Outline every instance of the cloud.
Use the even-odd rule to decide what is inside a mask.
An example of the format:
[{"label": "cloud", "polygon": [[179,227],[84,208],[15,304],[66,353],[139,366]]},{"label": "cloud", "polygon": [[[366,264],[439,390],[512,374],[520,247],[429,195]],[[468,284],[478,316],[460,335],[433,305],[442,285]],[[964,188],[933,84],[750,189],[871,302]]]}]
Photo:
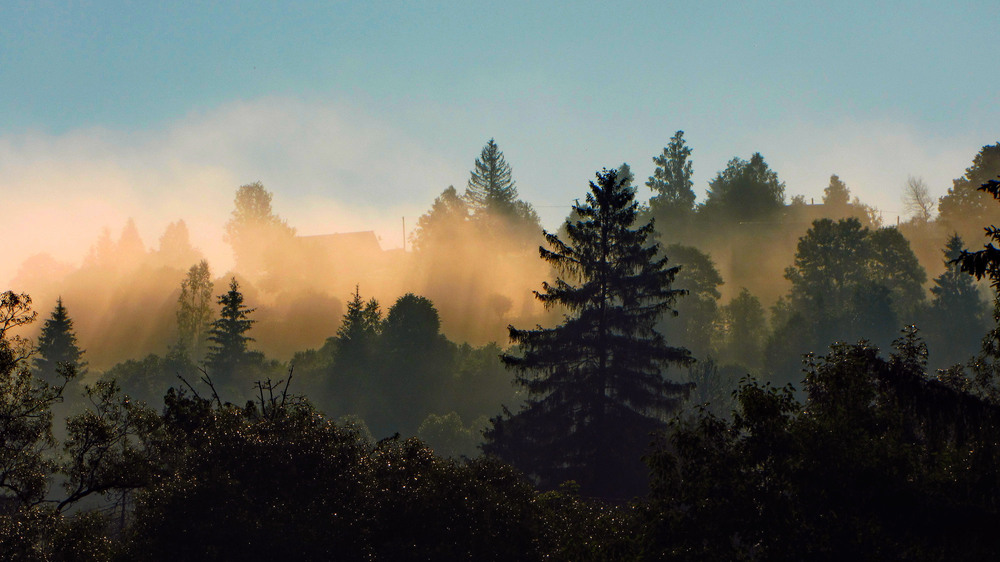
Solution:
[{"label": "cloud", "polygon": [[154,247],[167,222],[185,219],[194,241],[212,261],[216,272],[231,266],[231,256],[222,239],[223,227],[232,209],[233,196],[238,185],[260,180],[274,195],[274,210],[305,234],[375,229],[381,234],[385,248],[401,244],[400,216],[416,217],[428,208],[435,195],[468,172],[434,154],[420,143],[370,115],[349,106],[278,98],[266,98],[252,101],[238,101],[189,116],[159,131],[120,131],[96,128],[72,131],[56,135],[37,133],[0,137],[0,193],[4,194],[5,219],[0,222],[0,235],[10,243],[0,269],[0,278],[9,280],[26,257],[43,251],[72,264],[80,261],[105,226],[116,235],[129,217],[135,219],[147,247]]}]

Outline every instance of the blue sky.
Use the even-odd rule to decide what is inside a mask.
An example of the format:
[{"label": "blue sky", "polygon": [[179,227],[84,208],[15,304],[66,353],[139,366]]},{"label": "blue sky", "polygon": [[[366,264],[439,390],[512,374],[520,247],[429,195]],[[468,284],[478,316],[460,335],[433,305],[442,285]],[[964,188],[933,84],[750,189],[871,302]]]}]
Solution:
[{"label": "blue sky", "polygon": [[[787,184],[787,194],[819,198],[830,174],[838,172],[855,194],[882,209],[890,222],[903,211],[901,192],[908,175],[925,178],[934,196],[942,195],[982,145],[1000,141],[1000,94],[996,84],[998,3],[888,2],[597,3],[483,2],[230,3],[0,2],[0,188],[25,217],[4,228],[28,229],[37,248],[69,260],[106,225],[119,230],[125,217],[134,216],[150,245],[169,221],[185,217],[205,251],[222,253],[220,234],[237,185],[261,179],[275,194],[275,209],[306,234],[376,228],[386,247],[399,246],[399,216],[413,222],[448,184],[461,188],[485,140],[495,138],[511,163],[522,197],[538,206],[547,228],[555,228],[596,170],[629,162],[641,182],[653,172],[651,160],[680,128],[692,146],[698,194],[730,158],[759,151]],[[83,231],[71,237],[31,231],[49,220],[74,223]]]}]

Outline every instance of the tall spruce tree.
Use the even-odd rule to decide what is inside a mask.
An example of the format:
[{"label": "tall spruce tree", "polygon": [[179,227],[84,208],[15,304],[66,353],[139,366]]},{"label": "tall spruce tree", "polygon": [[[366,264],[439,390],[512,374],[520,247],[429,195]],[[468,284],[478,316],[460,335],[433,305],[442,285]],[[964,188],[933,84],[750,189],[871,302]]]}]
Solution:
[{"label": "tall spruce tree", "polygon": [[509,235],[521,231],[536,235],[539,229],[539,219],[537,214],[529,203],[518,199],[518,194],[509,164],[493,139],[490,139],[475,162],[464,197],[468,204],[468,209],[474,221],[485,222],[489,229],[510,230]]},{"label": "tall spruce tree", "polygon": [[650,200],[650,207],[654,217],[681,221],[693,212],[696,196],[692,188],[693,165],[690,157],[692,150],[683,139],[684,131],[677,131],[661,155],[653,158],[656,168],[646,184],[655,194]]},{"label": "tall spruce tree", "polygon": [[689,351],[669,346],[654,326],[661,315],[672,312],[673,303],[684,292],[670,287],[679,268],[669,267],[657,244],[650,241],[653,223],[633,229],[638,211],[634,188],[629,185],[629,172],[603,170],[591,184],[585,204],[573,206],[578,219],[565,225],[567,243],[554,234],[544,233],[550,249],[540,248],[540,255],[561,274],[552,285],[546,282],[536,297],[547,306],[566,310],[565,322],[555,328],[527,330],[508,328],[518,353],[502,355],[504,363],[516,372],[516,380],[530,395],[521,411],[494,418],[483,448],[485,453],[496,455],[532,475],[541,486],[550,488],[573,478],[587,494],[610,498],[624,498],[643,491],[646,476],[640,458],[649,441],[649,433],[664,426],[664,421],[686,396],[689,387],[666,380],[661,373],[669,363],[690,363]]},{"label": "tall spruce tree", "polygon": [[476,159],[465,195],[472,212],[476,214],[486,212],[502,215],[512,216],[516,213],[517,191],[510,167],[492,137],[482,150],[480,157]]},{"label": "tall spruce tree", "polygon": [[378,301],[373,298],[366,302],[360,295],[360,289],[357,285],[352,299],[347,305],[347,309],[336,335],[336,364],[339,370],[345,370],[367,372],[374,357],[374,346],[381,327],[382,315]]},{"label": "tall spruce tree", "polygon": [[929,313],[931,317],[927,323],[927,339],[931,359],[941,368],[965,362],[977,352],[982,335],[988,330],[987,314],[988,305],[982,297],[972,277],[962,271],[957,260],[964,249],[964,241],[955,233],[949,239],[943,252],[946,270],[934,280],[934,285],[930,288],[932,299]]},{"label": "tall spruce tree", "polygon": [[335,411],[357,415],[369,419],[381,395],[373,390],[372,374],[378,365],[376,359],[378,338],[382,323],[382,313],[378,302],[374,297],[366,301],[360,296],[360,289],[357,285],[351,299],[347,304],[347,310],[334,337],[328,339],[323,349],[333,355],[326,374],[326,382],[317,394],[322,402],[333,405]]},{"label": "tall spruce tree", "polygon": [[73,323],[60,297],[49,319],[45,321],[38,343],[38,354],[34,360],[35,374],[49,384],[55,384],[59,379],[59,369],[71,369],[80,375],[85,373],[86,363],[82,359],[84,351],[78,347],[76,336],[73,330]]},{"label": "tall spruce tree", "polygon": [[218,297],[218,303],[221,307],[219,318],[213,321],[208,339],[211,343],[205,363],[211,375],[225,383],[230,382],[240,369],[248,366],[256,355],[248,350],[247,344],[255,340],[246,334],[255,322],[249,316],[255,310],[244,306],[244,297],[235,278],[230,283],[228,292]]}]

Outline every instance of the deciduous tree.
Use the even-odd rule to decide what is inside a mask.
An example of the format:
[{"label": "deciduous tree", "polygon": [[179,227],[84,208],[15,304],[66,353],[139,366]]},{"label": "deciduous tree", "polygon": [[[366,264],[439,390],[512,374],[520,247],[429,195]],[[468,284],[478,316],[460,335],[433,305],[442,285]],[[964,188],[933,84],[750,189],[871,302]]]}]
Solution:
[{"label": "deciduous tree", "polygon": [[760,153],[754,153],[748,161],[737,158],[732,159],[724,170],[718,173],[715,179],[710,182],[707,198],[701,210],[711,216],[722,219],[746,221],[759,221],[770,217],[783,208],[785,203],[785,184],[778,179],[777,173],[771,170]]},{"label": "deciduous tree", "polygon": [[200,361],[206,352],[213,314],[211,309],[212,297],[212,284],[209,264],[205,259],[190,268],[182,283],[176,313],[178,332],[178,338],[175,348],[175,352],[196,362]]}]

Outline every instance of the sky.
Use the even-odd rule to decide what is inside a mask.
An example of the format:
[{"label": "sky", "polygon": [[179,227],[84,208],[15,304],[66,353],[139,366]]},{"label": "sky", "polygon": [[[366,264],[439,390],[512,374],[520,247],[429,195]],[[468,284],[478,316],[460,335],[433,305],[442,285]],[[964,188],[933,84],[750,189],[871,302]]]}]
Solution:
[{"label": "sky", "polygon": [[934,197],[942,196],[982,146],[1000,141],[1000,94],[996,82],[996,2],[500,2],[213,2],[209,3],[23,2],[0,0],[0,187],[6,211],[0,233],[9,243],[0,278],[10,279],[23,259],[40,251],[77,263],[105,226],[115,235],[131,216],[148,246],[154,246],[167,223],[183,218],[218,272],[232,262],[221,235],[238,185],[260,180],[274,195],[274,209],[303,235],[375,229],[386,249],[402,245],[404,217],[408,231],[446,186],[462,189],[485,141],[494,137],[512,167],[521,197],[535,205],[547,229],[557,228],[596,171],[628,162],[640,184],[653,172],[652,160],[680,129],[693,150],[695,190],[702,199],[708,183],[732,158],[760,152],[786,185],[786,193],[818,202],[832,172],[838,174],[861,200],[882,210],[888,224],[905,215],[901,192],[908,176],[923,178]]}]

